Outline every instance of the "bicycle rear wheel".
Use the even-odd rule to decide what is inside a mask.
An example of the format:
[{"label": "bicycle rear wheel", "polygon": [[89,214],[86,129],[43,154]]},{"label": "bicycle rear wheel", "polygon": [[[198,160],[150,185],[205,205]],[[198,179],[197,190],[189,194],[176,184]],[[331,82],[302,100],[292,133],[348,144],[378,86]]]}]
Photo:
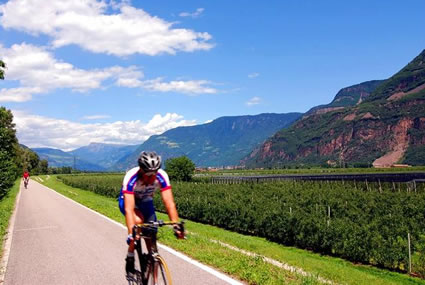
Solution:
[{"label": "bicycle rear wheel", "polygon": [[[156,262],[149,264],[151,265],[149,269],[148,285],[172,285],[171,276],[171,275],[167,266],[164,259],[160,256],[156,256],[155,261]],[[156,278],[154,277],[156,274]]]}]

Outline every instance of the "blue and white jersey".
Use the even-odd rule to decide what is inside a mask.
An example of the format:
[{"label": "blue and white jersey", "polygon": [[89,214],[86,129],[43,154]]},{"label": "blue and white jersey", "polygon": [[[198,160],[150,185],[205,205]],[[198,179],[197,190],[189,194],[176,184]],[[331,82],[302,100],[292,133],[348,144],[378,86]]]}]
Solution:
[{"label": "blue and white jersey", "polygon": [[145,200],[152,199],[154,192],[158,189],[162,192],[171,189],[171,187],[168,175],[164,170],[160,169],[158,170],[156,175],[148,176],[144,176],[139,174],[139,167],[135,167],[128,171],[125,176],[123,182],[122,189],[122,193],[133,194],[135,195],[135,199],[140,200]]}]

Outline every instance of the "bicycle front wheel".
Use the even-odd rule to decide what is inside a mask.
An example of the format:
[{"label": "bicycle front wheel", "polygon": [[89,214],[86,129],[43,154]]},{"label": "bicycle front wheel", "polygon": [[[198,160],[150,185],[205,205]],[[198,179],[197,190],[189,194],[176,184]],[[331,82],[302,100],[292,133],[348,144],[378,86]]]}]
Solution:
[{"label": "bicycle front wheel", "polygon": [[171,275],[167,266],[164,259],[160,256],[156,256],[155,261],[153,265],[150,269],[150,273],[148,279],[148,285],[172,285],[171,276]]}]

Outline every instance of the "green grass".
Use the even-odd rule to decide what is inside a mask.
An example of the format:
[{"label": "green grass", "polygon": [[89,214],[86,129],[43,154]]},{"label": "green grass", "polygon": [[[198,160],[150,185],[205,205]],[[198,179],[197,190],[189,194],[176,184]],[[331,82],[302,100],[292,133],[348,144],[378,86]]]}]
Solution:
[{"label": "green grass", "polygon": [[18,179],[10,190],[0,201],[0,236],[1,240],[0,245],[0,258],[3,254],[3,246],[4,240],[9,223],[10,218],[13,212],[16,198],[19,188],[20,183],[21,179]]},{"label": "green grass", "polygon": [[[222,271],[234,276],[251,284],[318,284],[318,276],[340,284],[425,284],[425,280],[410,277],[406,275],[361,265],[355,265],[342,259],[319,255],[311,252],[290,247],[285,247],[268,241],[262,238],[242,235],[207,225],[186,221],[186,227],[189,233],[187,240],[181,241],[174,238],[170,230],[161,232],[159,237],[161,242],[182,252],[206,264],[212,265]],[[73,199],[78,202],[119,222],[124,224],[124,219],[118,209],[116,200],[95,194],[91,192],[67,186],[56,180],[56,176],[52,176],[43,182],[47,186]],[[247,251],[271,258],[283,263],[300,268],[311,275],[307,277],[284,270],[269,264],[258,257],[249,257],[220,245],[210,240],[217,240]],[[159,213],[159,218],[166,220],[166,215]]]}]

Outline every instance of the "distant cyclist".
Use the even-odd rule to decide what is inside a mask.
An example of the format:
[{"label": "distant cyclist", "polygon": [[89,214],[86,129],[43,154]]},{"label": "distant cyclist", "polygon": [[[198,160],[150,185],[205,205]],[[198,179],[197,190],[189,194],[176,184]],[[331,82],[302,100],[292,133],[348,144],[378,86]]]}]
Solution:
[{"label": "distant cyclist", "polygon": [[23,179],[25,188],[27,188],[27,186],[29,182],[29,178],[30,176],[28,171],[26,169],[23,174]]},{"label": "distant cyclist", "polygon": [[[128,230],[127,242],[129,245],[126,261],[126,274],[135,273],[134,262],[134,243],[132,231],[135,224],[157,221],[153,200],[154,192],[159,188],[161,196],[170,220],[177,223],[179,219],[172,192],[169,178],[166,172],[161,169],[161,157],[154,152],[148,152],[142,151],[138,159],[138,167],[133,168],[127,172],[124,178],[119,198],[119,204],[120,210],[125,216],[126,223]],[[184,233],[179,225],[174,225],[174,233],[180,238],[184,238]],[[146,248],[151,249],[150,244]]]}]

